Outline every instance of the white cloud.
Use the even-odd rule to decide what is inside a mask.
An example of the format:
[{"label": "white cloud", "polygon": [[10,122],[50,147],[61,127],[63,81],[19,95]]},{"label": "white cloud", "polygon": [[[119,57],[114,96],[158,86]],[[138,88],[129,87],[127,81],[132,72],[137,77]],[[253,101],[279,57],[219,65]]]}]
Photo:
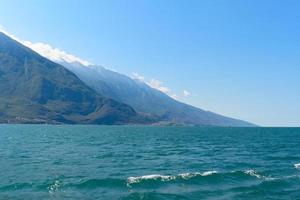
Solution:
[{"label": "white cloud", "polygon": [[186,97],[190,96],[191,94],[189,91],[185,90],[183,92],[183,96]]},{"label": "white cloud", "polygon": [[70,63],[78,62],[79,63],[85,66],[87,66],[92,65],[87,61],[82,59],[71,54],[69,54],[57,48],[52,47],[51,45],[40,42],[36,43],[32,43],[28,41],[24,41],[24,45],[25,45],[33,50],[37,52],[43,56],[53,61],[58,62],[64,61]]},{"label": "white cloud", "polygon": [[158,90],[160,91],[168,94],[171,90],[169,88],[162,85],[163,83],[164,82],[154,79],[152,79],[148,82],[146,83],[153,88]]},{"label": "white cloud", "polygon": [[[10,37],[35,51],[41,55],[55,62],[63,62],[72,63],[77,62],[85,66],[89,66],[92,65],[91,63],[74,55],[67,53],[64,51],[54,47],[46,43],[40,42],[36,42],[36,43],[29,41],[22,40],[13,35],[6,31],[4,27],[0,24],[0,32],[2,32]],[[171,89],[163,85],[163,82],[159,80],[155,79],[150,79],[150,81],[146,81],[145,77],[137,73],[133,73],[133,79],[138,79],[136,80],[142,81],[149,85],[149,86],[162,92],[173,98],[178,100],[179,99],[178,95],[172,93]],[[183,94],[186,97],[190,95],[189,91],[184,91]]]},{"label": "white cloud", "polygon": [[[178,95],[173,92],[172,91],[169,87],[164,86],[162,81],[155,79],[151,79],[151,80],[147,82],[148,81],[144,82],[149,85],[149,86],[162,92],[166,94],[172,98],[176,100],[179,100],[183,98],[183,97],[185,98],[191,96],[191,93],[189,91],[185,90],[183,91],[182,95]],[[145,79],[144,76],[143,78]]]},{"label": "white cloud", "polygon": [[134,79],[141,81],[144,81],[145,79],[145,77],[139,74],[134,72],[133,74],[132,72],[133,78]]},{"label": "white cloud", "polygon": [[85,66],[88,66],[92,64],[89,62],[71,54],[66,53],[66,52],[61,50],[57,48],[55,48],[48,44],[40,42],[35,43],[28,41],[22,40],[13,35],[9,33],[0,25],[0,31],[4,33],[13,39],[19,42],[35,51],[41,55],[55,62],[63,62],[72,63],[77,62]]},{"label": "white cloud", "polygon": [[176,94],[173,94],[169,95],[169,96],[176,100],[179,100],[178,96]]},{"label": "white cloud", "polygon": [[147,81],[146,77],[135,72],[131,74],[133,79],[141,81],[145,83],[151,87],[155,89],[164,93],[174,99],[178,100],[180,99],[178,95],[174,94],[170,88],[165,86],[163,81],[158,80],[153,78],[149,80],[149,78]]}]

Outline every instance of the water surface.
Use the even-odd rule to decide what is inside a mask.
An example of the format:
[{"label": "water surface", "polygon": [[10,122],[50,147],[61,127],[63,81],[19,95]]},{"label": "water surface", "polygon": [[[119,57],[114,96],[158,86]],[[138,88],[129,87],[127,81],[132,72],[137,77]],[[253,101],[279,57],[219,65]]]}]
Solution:
[{"label": "water surface", "polygon": [[103,199],[108,200],[119,199],[123,200],[147,199],[151,200],[160,199],[257,199],[300,199],[300,164],[300,134],[300,129],[294,128],[214,128],[192,127],[154,127],[132,126],[61,126],[39,125],[0,125],[0,199]]}]

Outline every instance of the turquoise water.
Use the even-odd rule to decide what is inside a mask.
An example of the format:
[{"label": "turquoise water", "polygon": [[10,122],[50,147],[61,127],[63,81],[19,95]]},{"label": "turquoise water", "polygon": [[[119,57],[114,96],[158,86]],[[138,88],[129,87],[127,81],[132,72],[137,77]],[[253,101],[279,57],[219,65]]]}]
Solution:
[{"label": "turquoise water", "polygon": [[206,128],[184,127],[141,127],[119,126],[65,126],[31,125],[0,125],[0,199],[103,199],[107,200],[122,199],[134,200],[139,199],[151,200],[160,199],[257,199],[300,199],[300,164],[300,134],[300,129],[294,128]]}]

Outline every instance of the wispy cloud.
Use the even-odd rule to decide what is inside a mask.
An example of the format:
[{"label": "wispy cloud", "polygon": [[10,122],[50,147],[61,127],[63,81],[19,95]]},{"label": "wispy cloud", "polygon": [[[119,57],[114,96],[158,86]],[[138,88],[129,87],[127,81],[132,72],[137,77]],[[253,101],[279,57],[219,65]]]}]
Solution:
[{"label": "wispy cloud", "polygon": [[57,62],[66,61],[64,62],[72,63],[77,62],[85,66],[87,66],[91,65],[89,62],[71,54],[66,53],[66,52],[61,50],[57,48],[55,48],[48,44],[40,42],[36,43],[33,43],[25,40],[23,44],[37,52],[43,56],[46,57],[51,60]]},{"label": "wispy cloud", "polygon": [[[153,78],[151,79],[146,79],[145,76],[139,74],[135,72],[136,73],[132,73],[132,78],[136,80],[141,81],[145,83],[151,87],[162,92],[166,94],[172,98],[178,100],[185,100],[193,94],[187,90],[183,90],[181,94],[176,94],[168,87],[164,85],[164,82]],[[194,94],[193,95],[194,97]]]},{"label": "wispy cloud", "polygon": [[[2,32],[10,37],[15,40],[30,48],[41,55],[55,62],[62,62],[73,63],[77,62],[85,66],[89,66],[92,65],[91,63],[74,55],[68,53],[64,51],[54,47],[49,44],[41,42],[33,42],[20,39],[12,34],[6,31],[4,27],[0,24],[0,32]],[[144,76],[137,73],[132,73],[133,77],[131,78],[144,82],[151,87],[160,91],[177,100],[180,99],[180,95],[174,94],[170,88],[165,86],[163,81],[158,80],[153,78],[147,81],[145,77]],[[189,91],[185,90],[183,92],[183,97],[187,97],[191,95]]]},{"label": "wispy cloud", "polygon": [[151,87],[162,92],[166,94],[172,98],[178,100],[179,98],[179,96],[175,94],[174,93],[170,88],[164,85],[164,82],[153,78],[151,79],[146,79],[145,76],[139,74],[135,72],[133,73],[132,74],[132,78],[134,79],[145,83]]},{"label": "wispy cloud", "polygon": [[57,48],[55,48],[48,44],[47,43],[39,42],[34,43],[34,42],[24,40],[20,39],[6,31],[4,27],[0,25],[0,31],[4,33],[15,40],[30,48],[38,53],[43,56],[55,62],[63,62],[72,63],[77,62],[85,66],[88,66],[92,64],[89,62],[76,56],[65,52]]},{"label": "wispy cloud", "polygon": [[179,100],[179,98],[176,94],[173,94],[169,95],[169,96],[176,100]]},{"label": "wispy cloud", "polygon": [[191,94],[189,91],[185,90],[183,92],[183,96],[186,97],[190,96]]},{"label": "wispy cloud", "polygon": [[169,89],[171,88],[169,88],[165,86],[163,86],[163,82],[159,80],[153,79],[152,79],[148,82],[146,83],[153,88],[157,89],[158,90],[167,94],[172,91]]},{"label": "wispy cloud", "polygon": [[139,74],[134,72],[132,75],[133,75],[133,79],[139,80],[140,81],[144,81],[145,79],[145,77]]}]

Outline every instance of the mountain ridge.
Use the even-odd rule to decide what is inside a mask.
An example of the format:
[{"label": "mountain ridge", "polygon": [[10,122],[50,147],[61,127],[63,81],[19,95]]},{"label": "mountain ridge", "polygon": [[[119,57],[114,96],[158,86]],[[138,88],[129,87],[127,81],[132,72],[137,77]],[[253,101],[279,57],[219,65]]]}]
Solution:
[{"label": "mountain ridge", "polygon": [[90,124],[117,124],[140,123],[146,123],[147,120],[137,114],[133,108],[125,104],[109,98],[100,95],[78,78],[75,74],[64,67],[56,63],[51,61],[25,46],[14,40],[0,31],[0,91],[1,95],[0,100],[0,122],[5,123],[66,123],[71,124],[75,123]]},{"label": "mountain ridge", "polygon": [[7,121],[19,123],[61,123],[106,124],[143,124],[166,125],[190,125],[213,126],[256,126],[253,124],[240,120],[227,117],[180,102],[174,99],[162,92],[151,87],[147,84],[141,81],[133,79],[125,75],[112,71],[100,66],[92,65],[87,66],[78,62],[51,61],[46,57],[14,40],[5,34],[0,32],[0,91],[2,95],[0,98],[0,123]]},{"label": "mountain ridge", "polygon": [[159,120],[158,124],[176,124],[193,125],[226,126],[257,126],[251,123],[217,114],[212,112],[203,110],[199,108],[180,102],[160,91],[153,88],[141,81],[133,79],[127,76],[100,66],[95,65],[85,66],[79,63],[58,62],[74,73],[83,81],[100,94],[117,100],[125,103],[133,107],[137,111],[158,118]]}]

